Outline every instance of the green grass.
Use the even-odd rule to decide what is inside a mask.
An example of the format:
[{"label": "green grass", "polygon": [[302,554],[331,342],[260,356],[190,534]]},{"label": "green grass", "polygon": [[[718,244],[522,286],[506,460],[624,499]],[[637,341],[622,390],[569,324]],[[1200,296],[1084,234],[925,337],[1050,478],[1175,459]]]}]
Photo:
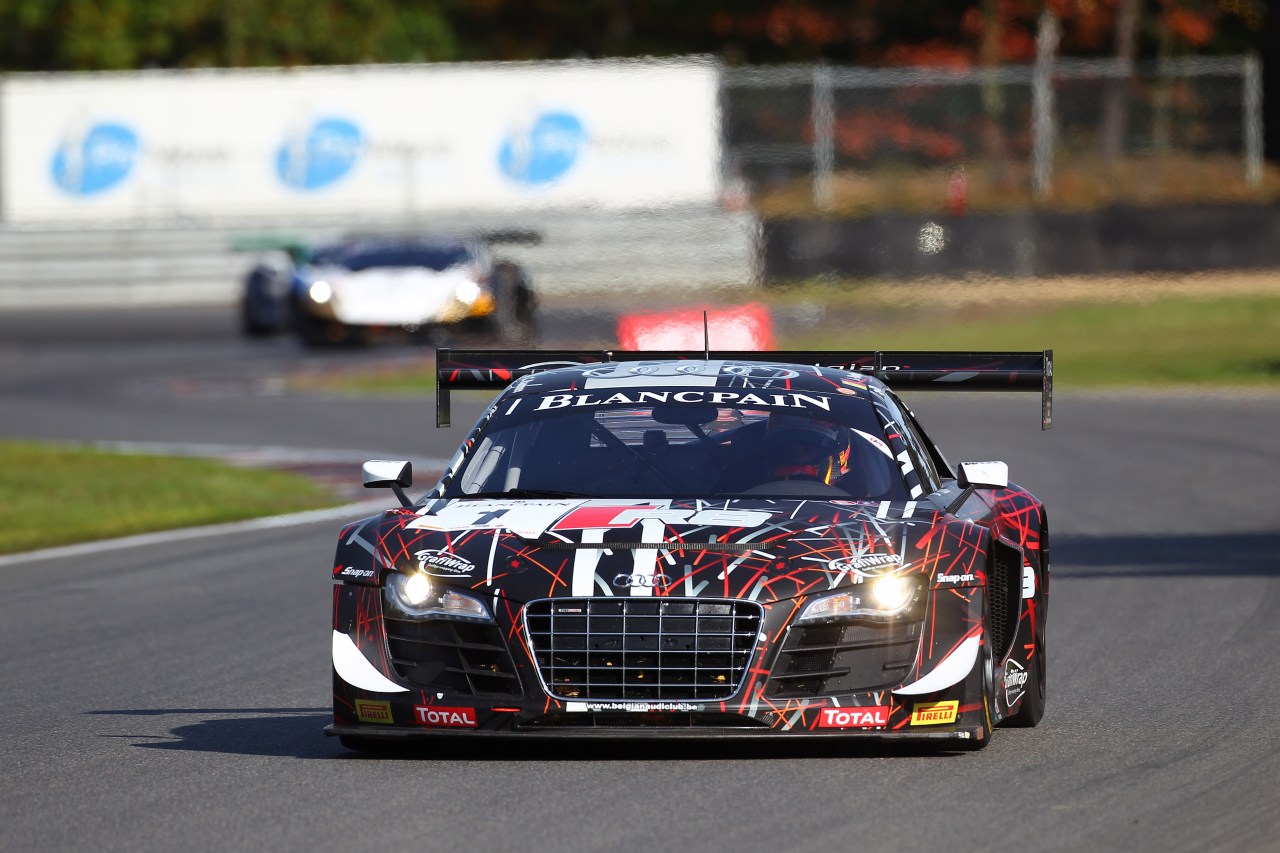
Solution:
[{"label": "green grass", "polygon": [[[1164,297],[1144,304],[1090,303],[1048,308],[1022,315],[995,314],[973,318],[904,323],[866,330],[858,335],[857,348],[1055,350],[1055,386],[1059,388],[1214,386],[1280,388],[1280,297],[1243,295],[1216,298]],[[830,332],[817,332],[790,343],[800,348],[835,349],[849,344]]]},{"label": "green grass", "polygon": [[0,442],[0,550],[2,554],[148,532],[233,521],[336,505],[340,502],[310,479],[288,472],[235,467],[208,459],[111,453],[84,446],[58,446],[29,442]]},{"label": "green grass", "polygon": [[[822,300],[828,318],[808,332],[776,341],[778,349],[926,349],[1055,350],[1056,388],[1235,386],[1280,388],[1280,296],[1247,294],[1212,297],[1174,295],[1155,297],[1143,302],[1079,302],[1020,307],[1017,294],[1011,294],[1008,303],[986,302],[948,310],[940,309],[916,293],[896,304],[885,304],[883,292],[864,295],[857,286],[835,287],[828,284],[774,292],[760,298],[776,309],[794,308],[797,304]],[[354,392],[400,393],[428,396],[435,392],[432,363],[424,359],[422,366],[367,375],[349,374],[323,380],[328,388]],[[858,319],[853,332],[841,318]]]}]

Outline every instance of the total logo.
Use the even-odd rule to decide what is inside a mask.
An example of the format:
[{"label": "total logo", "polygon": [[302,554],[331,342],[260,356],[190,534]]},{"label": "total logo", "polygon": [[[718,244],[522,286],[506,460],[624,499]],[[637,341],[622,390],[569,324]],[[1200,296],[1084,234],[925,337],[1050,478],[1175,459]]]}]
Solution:
[{"label": "total logo", "polygon": [[289,134],[277,151],[275,167],[279,179],[288,187],[303,191],[312,191],[324,188],[340,180],[354,168],[364,145],[364,137],[359,127],[349,120],[338,118],[325,118],[316,121],[309,126]]},{"label": "total logo", "polygon": [[502,142],[498,154],[498,164],[502,173],[515,182],[534,187],[551,184],[566,174],[575,164],[588,143],[588,136],[582,122],[571,113],[562,111],[543,112],[530,125],[513,130]]},{"label": "total logo", "polygon": [[842,708],[825,707],[821,709],[817,726],[819,728],[880,728],[888,725],[890,710],[890,706],[870,706]]},{"label": "total logo", "polygon": [[477,724],[474,708],[416,705],[414,709],[414,719],[418,724],[433,727],[456,727],[475,728]]},{"label": "total logo", "polygon": [[93,125],[86,130],[69,133],[56,150],[52,159],[51,172],[54,183],[63,191],[74,196],[91,196],[105,191],[123,182],[128,176],[140,158],[141,148],[139,137],[131,128],[119,123],[106,122]]}]

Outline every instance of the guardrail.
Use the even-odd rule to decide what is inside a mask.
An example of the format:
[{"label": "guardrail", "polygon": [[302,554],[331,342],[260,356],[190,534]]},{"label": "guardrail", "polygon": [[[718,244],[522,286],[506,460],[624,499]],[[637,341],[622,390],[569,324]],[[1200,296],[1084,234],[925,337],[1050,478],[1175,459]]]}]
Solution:
[{"label": "guardrail", "polygon": [[137,305],[232,304],[239,295],[243,276],[255,262],[255,254],[232,251],[237,238],[256,233],[296,234],[315,241],[355,231],[422,229],[424,233],[453,233],[507,228],[537,231],[543,239],[536,245],[500,245],[494,252],[526,265],[537,287],[546,292],[587,291],[617,288],[750,285],[757,280],[758,221],[753,214],[708,206],[636,211],[539,211],[500,217],[465,213],[419,221],[229,222],[68,229],[0,227],[0,309]]}]

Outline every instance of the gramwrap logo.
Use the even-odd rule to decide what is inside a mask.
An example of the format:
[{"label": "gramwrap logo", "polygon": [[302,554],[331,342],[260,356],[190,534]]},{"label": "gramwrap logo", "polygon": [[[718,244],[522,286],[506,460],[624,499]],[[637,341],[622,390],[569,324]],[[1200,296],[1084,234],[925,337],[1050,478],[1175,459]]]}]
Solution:
[{"label": "gramwrap logo", "polygon": [[341,179],[354,167],[364,143],[363,136],[358,126],[344,119],[328,118],[317,121],[304,131],[296,132],[287,137],[276,154],[276,169],[280,180],[289,187],[304,191],[311,191],[323,188]]},{"label": "gramwrap logo", "polygon": [[498,160],[501,172],[516,182],[531,186],[540,186],[552,183],[560,178],[572,168],[588,141],[586,132],[578,117],[566,112],[548,112],[542,114],[528,127],[515,130],[504,139],[499,149]]},{"label": "gramwrap logo", "polygon": [[52,177],[57,186],[70,195],[87,196],[102,192],[122,182],[130,173],[140,154],[140,142],[136,133],[124,125],[113,123],[99,123],[84,132],[68,134],[54,154],[51,166]]},{"label": "gramwrap logo", "polygon": [[1023,666],[1011,657],[1006,663],[1004,669],[1005,703],[1007,708],[1012,707],[1023,695],[1028,678],[1028,674]]},{"label": "gramwrap logo", "polygon": [[419,562],[419,570],[427,574],[437,576],[457,576],[470,574],[476,567],[471,561],[440,549],[419,550],[414,555]]},{"label": "gramwrap logo", "polygon": [[901,555],[887,554],[872,554],[854,555],[836,558],[828,562],[827,566],[830,571],[841,572],[851,572],[857,575],[872,577],[894,570],[901,566],[903,561]]}]

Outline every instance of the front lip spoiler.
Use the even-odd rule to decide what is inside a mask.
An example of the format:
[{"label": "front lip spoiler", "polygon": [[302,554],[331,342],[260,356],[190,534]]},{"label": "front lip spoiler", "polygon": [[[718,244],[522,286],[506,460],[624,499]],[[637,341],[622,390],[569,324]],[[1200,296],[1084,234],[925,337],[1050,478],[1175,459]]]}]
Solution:
[{"label": "front lip spoiler", "polygon": [[325,736],[347,736],[409,742],[433,739],[452,739],[459,740],[475,738],[496,739],[608,739],[623,740],[672,739],[709,740],[738,739],[746,740],[771,739],[776,741],[822,739],[881,741],[898,743],[921,742],[972,741],[976,732],[966,729],[943,731],[838,731],[820,732],[806,731],[784,732],[752,727],[703,727],[686,729],[670,727],[639,728],[633,727],[583,727],[531,728],[515,730],[463,730],[452,728],[431,728],[411,729],[384,727],[344,726],[331,723],[323,729]]}]

